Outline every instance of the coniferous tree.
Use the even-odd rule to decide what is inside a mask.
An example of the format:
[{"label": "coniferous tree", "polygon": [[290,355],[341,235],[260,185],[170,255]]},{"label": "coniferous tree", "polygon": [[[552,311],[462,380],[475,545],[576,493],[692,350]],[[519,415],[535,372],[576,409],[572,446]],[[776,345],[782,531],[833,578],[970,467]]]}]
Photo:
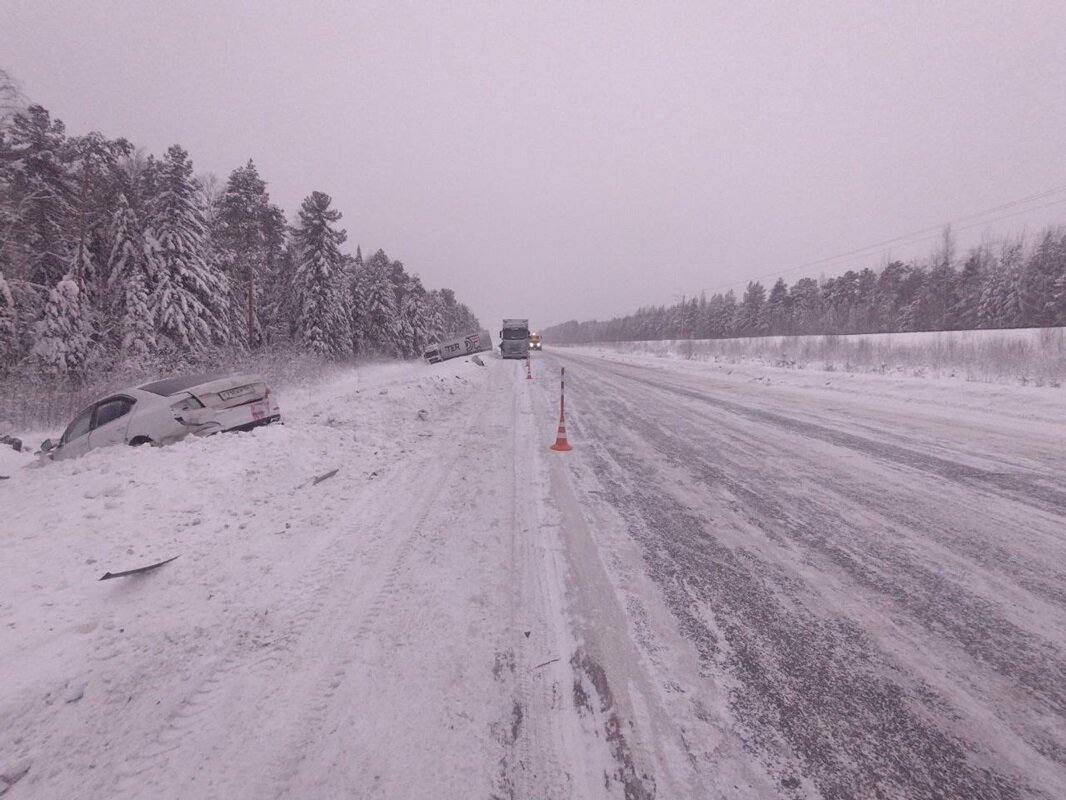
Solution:
[{"label": "coniferous tree", "polygon": [[783,278],[778,278],[771,290],[766,303],[766,318],[769,332],[778,333],[787,332],[791,326],[789,324],[789,297],[787,285]]},{"label": "coniferous tree", "polygon": [[152,214],[146,237],[149,270],[154,284],[150,302],[151,314],[157,333],[169,341],[175,350],[200,354],[212,345],[225,343],[228,339],[229,293],[225,277],[207,263],[204,257],[204,218],[197,202],[197,192],[188,155],[179,145],[169,147],[160,169],[160,193],[152,203]]},{"label": "coniferous tree", "polygon": [[765,290],[760,281],[749,282],[745,292],[740,310],[739,331],[740,335],[751,336],[760,335],[766,331],[766,325],[764,311],[766,297]]},{"label": "coniferous tree", "polygon": [[981,327],[980,312],[982,289],[987,279],[991,255],[987,247],[981,247],[972,249],[958,274],[955,306],[952,315],[959,329],[966,330]]},{"label": "coniferous tree", "polygon": [[70,259],[70,235],[74,190],[64,159],[66,148],[65,125],[59,120],[53,120],[48,111],[38,105],[32,105],[25,112],[15,114],[5,137],[0,167],[0,180],[5,184],[9,198],[9,232],[5,239],[5,250],[13,276],[31,281],[40,287],[53,287],[64,275]]},{"label": "coniferous tree", "polygon": [[440,342],[444,337],[444,320],[442,310],[443,306],[441,297],[439,291],[435,290],[428,293],[427,297],[426,324],[426,335],[429,343]]},{"label": "coniferous tree", "polygon": [[0,127],[2,127],[17,113],[24,110],[26,106],[26,101],[14,77],[6,70],[0,67]]},{"label": "coniferous tree", "polygon": [[330,208],[331,198],[322,192],[314,192],[303,201],[299,215],[300,225],[294,236],[298,258],[294,275],[295,323],[297,339],[310,351],[321,356],[335,357],[351,352],[351,324],[345,296],[347,288],[339,246],[346,240],[346,230],[334,228],[341,217],[340,212]]},{"label": "coniferous tree", "polygon": [[0,270],[0,376],[9,371],[19,357],[19,348],[17,338],[17,320],[14,296],[3,274]]},{"label": "coniferous tree", "polygon": [[408,357],[419,357],[424,351],[429,342],[428,297],[419,277],[415,276],[410,278],[401,300],[400,314],[402,337],[405,342],[405,352]]},{"label": "coniferous tree", "polygon": [[125,139],[109,140],[96,131],[85,135],[71,138],[67,149],[70,154],[70,168],[74,185],[73,207],[76,227],[72,273],[81,290],[82,300],[97,311],[102,300],[104,276],[97,273],[96,265],[107,260],[107,229],[112,217],[112,210],[117,203],[119,161],[130,154],[132,147]]},{"label": "coniferous tree", "polygon": [[365,344],[368,349],[383,355],[398,355],[395,351],[398,335],[398,310],[395,305],[396,293],[391,278],[392,273],[390,261],[380,248],[368,261],[362,273],[364,277],[361,286],[361,294],[365,324],[363,335]]},{"label": "coniferous tree", "polygon": [[438,292],[444,337],[449,337],[455,335],[458,331],[458,304],[453,290],[446,288],[441,288]]},{"label": "coniferous tree", "polygon": [[1052,230],[1047,230],[1025,265],[1022,283],[1022,300],[1026,324],[1033,326],[1049,326],[1058,324],[1061,319],[1061,307],[1057,300],[1057,288],[1066,277],[1066,234]]},{"label": "coniferous tree", "polygon": [[220,198],[218,212],[219,244],[231,276],[235,293],[234,305],[242,310],[241,319],[242,339],[250,350],[259,347],[264,339],[263,317],[265,308],[263,287],[272,279],[272,260],[275,265],[284,240],[284,215],[278,207],[271,204],[265,183],[250,159],[246,165],[233,171]]},{"label": "coniferous tree", "polygon": [[39,334],[32,353],[33,359],[41,370],[50,375],[67,377],[76,379],[81,377],[89,362],[91,342],[85,321],[79,288],[72,275],[66,275],[50,292]]},{"label": "coniferous tree", "polygon": [[921,330],[950,330],[955,329],[954,311],[958,301],[957,276],[950,263],[944,262],[936,265],[928,272],[924,287],[924,317]]},{"label": "coniferous tree", "polygon": [[1004,326],[1007,315],[1007,304],[1008,280],[1005,268],[997,261],[990,266],[982,287],[978,314],[979,328],[995,328]]},{"label": "coniferous tree", "polygon": [[119,199],[112,226],[112,247],[108,263],[110,308],[117,325],[118,351],[144,363],[157,349],[150,308],[151,282],[148,270],[143,237],[134,212],[123,193]]},{"label": "coniferous tree", "polygon": [[1002,270],[1001,322],[1000,327],[1010,328],[1023,326],[1025,322],[1026,307],[1024,265],[1025,240],[1020,237],[1003,243],[1001,248],[1000,263]]}]

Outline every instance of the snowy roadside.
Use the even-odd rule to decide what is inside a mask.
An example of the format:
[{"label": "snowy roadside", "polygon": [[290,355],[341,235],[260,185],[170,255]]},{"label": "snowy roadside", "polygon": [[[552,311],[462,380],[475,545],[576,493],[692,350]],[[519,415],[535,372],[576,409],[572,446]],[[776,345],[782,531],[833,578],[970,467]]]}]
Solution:
[{"label": "snowy roadside", "polygon": [[804,369],[770,364],[760,359],[714,360],[684,358],[681,353],[623,353],[611,347],[583,346],[566,346],[560,352],[588,355],[620,363],[640,364],[693,377],[716,377],[738,386],[751,382],[761,391],[763,387],[775,387],[778,391],[792,389],[828,400],[838,397],[882,398],[886,403],[963,409],[979,412],[989,412],[1031,420],[1060,420],[1064,394],[1056,387],[968,381],[952,378],[889,372],[884,374],[855,371],[828,371],[816,368]]},{"label": "snowy roadside", "polygon": [[1042,388],[1061,388],[1066,379],[1066,327],[1015,329],[993,329],[866,334],[768,336],[727,339],[700,339],[629,341],[586,346],[625,355],[728,364],[759,364],[804,371],[854,374],[861,373],[898,377],[941,378],[957,382],[1012,384]]},{"label": "snowy roadside", "polygon": [[[11,780],[29,766],[17,796],[76,796],[107,770],[100,757],[129,749],[167,700],[198,680],[191,666],[225,656],[225,648],[258,649],[273,638],[269,608],[285,607],[296,578],[314,569],[339,526],[351,528],[352,503],[372,503],[378,486],[411,461],[432,460],[437,420],[462,414],[461,405],[485,384],[488,370],[463,360],[432,368],[422,363],[371,365],[318,383],[280,392],[285,424],[159,448],[107,448],[73,460],[24,469],[33,456],[5,448],[0,463],[0,497],[5,577],[0,594],[0,662],[5,666],[0,706],[0,774]],[[101,575],[176,557],[157,572],[99,583]],[[117,713],[125,720],[118,730],[110,726]],[[39,444],[32,431],[24,440]],[[317,485],[314,479],[337,472]]]}]

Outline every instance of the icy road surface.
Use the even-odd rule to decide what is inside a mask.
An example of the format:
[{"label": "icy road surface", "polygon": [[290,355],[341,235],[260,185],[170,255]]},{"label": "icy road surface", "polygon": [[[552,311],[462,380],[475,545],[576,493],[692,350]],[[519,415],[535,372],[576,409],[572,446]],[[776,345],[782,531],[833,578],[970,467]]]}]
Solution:
[{"label": "icy road surface", "polygon": [[[528,382],[523,364],[486,357],[484,369],[466,361],[367,368],[281,395],[287,424],[160,449],[113,448],[38,469],[25,469],[9,451],[0,458],[4,580],[0,585],[0,794],[5,798],[88,798],[1058,798],[1066,797],[1066,426],[1060,391],[622,358],[576,350],[543,354]],[[560,364],[566,365],[570,453],[554,453]],[[99,576],[178,555],[155,572],[99,583]]]}]

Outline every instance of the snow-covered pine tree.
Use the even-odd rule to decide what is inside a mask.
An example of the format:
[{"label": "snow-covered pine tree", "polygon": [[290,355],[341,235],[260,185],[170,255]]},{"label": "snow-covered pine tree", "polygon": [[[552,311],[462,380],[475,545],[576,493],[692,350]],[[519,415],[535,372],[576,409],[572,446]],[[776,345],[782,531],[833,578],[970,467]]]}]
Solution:
[{"label": "snow-covered pine tree", "polygon": [[366,352],[366,332],[369,321],[366,312],[365,292],[368,286],[368,270],[361,257],[361,250],[357,245],[357,252],[352,265],[348,290],[348,300],[352,342],[352,352],[358,355]]},{"label": "snow-covered pine tree", "polygon": [[271,204],[268,208],[263,227],[265,237],[264,264],[262,275],[262,288],[257,294],[258,314],[263,331],[264,341],[268,343],[284,337],[286,321],[281,313],[279,298],[279,291],[286,285],[283,281],[283,274],[288,265],[286,253],[289,245],[289,229],[285,215],[280,207]]},{"label": "snow-covered pine tree", "polygon": [[39,323],[39,333],[32,352],[33,360],[41,371],[52,376],[61,376],[78,379],[82,376],[89,360],[91,343],[83,311],[79,288],[72,275],[68,274],[51,290],[45,309],[44,319]]},{"label": "snow-covered pine tree", "polygon": [[271,330],[277,339],[296,340],[299,334],[298,327],[298,314],[297,299],[294,292],[297,270],[300,260],[300,247],[296,241],[290,237],[280,255],[270,284],[270,297],[268,303],[271,322]]},{"label": "snow-covered pine tree", "polygon": [[235,169],[230,175],[219,201],[218,215],[219,229],[218,233],[219,245],[231,266],[235,295],[235,303],[240,309],[242,338],[252,350],[263,342],[262,302],[263,286],[269,277],[269,253],[272,242],[276,247],[278,221],[284,228],[284,217],[276,206],[271,205],[265,183],[259,175],[253,161],[249,160],[246,166]]},{"label": "snow-covered pine tree", "polygon": [[5,374],[13,365],[17,359],[19,350],[16,332],[17,328],[17,321],[14,297],[2,271],[0,271],[0,375]]},{"label": "snow-covered pine tree", "polygon": [[126,355],[144,362],[157,350],[150,308],[151,285],[147,268],[144,240],[134,212],[124,194],[120,194],[112,228],[112,247],[109,260],[109,308],[117,324],[113,338],[119,351]]},{"label": "snow-covered pine tree", "polygon": [[977,317],[978,327],[989,329],[1005,327],[1008,288],[1006,271],[999,263],[993,263],[988,270],[982,286]]},{"label": "snow-covered pine tree", "polygon": [[989,267],[993,260],[990,250],[986,245],[980,245],[970,251],[959,273],[958,280],[958,293],[953,315],[960,330],[966,330],[980,327],[980,312],[982,291],[987,280]]},{"label": "snow-covered pine tree", "polygon": [[12,277],[31,281],[41,287],[54,286],[62,277],[69,263],[73,207],[74,187],[63,157],[66,149],[65,125],[59,120],[53,120],[45,108],[33,104],[24,112],[16,113],[6,131],[0,156],[0,182],[6,187],[10,206],[5,234],[5,250]]},{"label": "snow-covered pine tree", "polygon": [[294,279],[295,319],[297,336],[307,349],[321,356],[336,357],[350,352],[351,342],[350,320],[345,295],[344,272],[339,247],[346,239],[346,231],[334,229],[334,225],[341,217],[340,212],[330,208],[331,198],[327,194],[315,191],[304,200],[299,214],[300,224],[294,234],[299,253]]},{"label": "snow-covered pine tree", "polygon": [[71,246],[76,250],[72,273],[81,290],[82,303],[98,315],[102,310],[105,276],[97,267],[106,265],[109,250],[107,230],[113,218],[113,210],[117,205],[117,194],[121,193],[119,161],[131,153],[132,147],[126,139],[109,140],[96,131],[82,136],[72,137],[68,143],[71,173],[76,188],[73,202],[76,221],[76,234]]},{"label": "snow-covered pine tree", "polygon": [[427,295],[427,303],[426,334],[428,343],[440,342],[444,336],[444,322],[442,312],[442,302],[439,291],[434,290]]},{"label": "snow-covered pine tree", "polygon": [[1024,325],[1023,296],[1023,283],[1024,239],[1016,238],[1001,243],[999,257],[996,263],[991,265],[981,294],[980,305],[980,326],[984,328],[1010,328]]},{"label": "snow-covered pine tree", "polygon": [[409,279],[401,300],[400,317],[402,335],[400,340],[405,343],[404,352],[407,357],[419,357],[424,351],[428,343],[428,331],[429,327],[427,294],[419,277],[414,276]]},{"label": "snow-covered pine tree", "polygon": [[748,282],[740,308],[740,325],[741,335],[750,336],[758,336],[766,331],[764,308],[766,300],[765,289],[759,281]]},{"label": "snow-covered pine tree", "polygon": [[402,262],[395,259],[388,267],[389,280],[392,285],[394,298],[393,306],[396,312],[396,317],[393,332],[392,350],[395,355],[402,358],[409,357],[412,353],[413,330],[409,325],[404,313],[407,292],[410,285],[410,279]]},{"label": "snow-covered pine tree", "polygon": [[1066,277],[1066,233],[1050,229],[1045,231],[1039,243],[1027,261],[1023,273],[1023,303],[1027,325],[1044,327],[1058,324],[1061,315],[1056,296],[1056,288]]},{"label": "snow-covered pine tree", "polygon": [[212,345],[225,343],[228,339],[229,291],[224,275],[207,263],[204,257],[204,219],[196,200],[196,189],[192,176],[192,165],[185,150],[175,144],[169,148],[161,166],[159,193],[152,204],[153,210],[146,237],[149,270],[154,282],[149,306],[156,331],[179,351],[201,353]]},{"label": "snow-covered pine tree", "polygon": [[7,71],[0,66],[0,127],[6,124],[15,114],[25,109],[26,105],[26,100],[20,89],[17,80]]},{"label": "snow-covered pine tree", "polygon": [[388,258],[380,248],[368,261],[365,268],[361,294],[364,305],[364,342],[368,350],[380,354],[393,356],[397,355],[395,348],[398,337],[398,312],[395,306],[395,290],[391,278],[391,265]]},{"label": "snow-covered pine tree", "polygon": [[442,288],[438,291],[439,305],[442,322],[442,336],[446,338],[455,335],[458,331],[459,326],[458,313],[458,304],[453,290],[446,288]]}]

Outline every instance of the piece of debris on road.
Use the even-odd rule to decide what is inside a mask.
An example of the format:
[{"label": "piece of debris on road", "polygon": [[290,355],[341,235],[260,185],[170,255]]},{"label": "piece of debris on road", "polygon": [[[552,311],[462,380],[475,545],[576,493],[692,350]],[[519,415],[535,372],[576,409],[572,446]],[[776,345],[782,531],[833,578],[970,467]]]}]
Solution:
[{"label": "piece of debris on road", "polygon": [[312,485],[316,485],[335,476],[338,472],[339,468],[330,471],[314,478]]},{"label": "piece of debris on road", "polygon": [[175,556],[168,559],[155,563],[141,567],[115,573],[107,572],[99,579],[100,581],[142,573],[153,570],[176,559],[179,556]]}]

